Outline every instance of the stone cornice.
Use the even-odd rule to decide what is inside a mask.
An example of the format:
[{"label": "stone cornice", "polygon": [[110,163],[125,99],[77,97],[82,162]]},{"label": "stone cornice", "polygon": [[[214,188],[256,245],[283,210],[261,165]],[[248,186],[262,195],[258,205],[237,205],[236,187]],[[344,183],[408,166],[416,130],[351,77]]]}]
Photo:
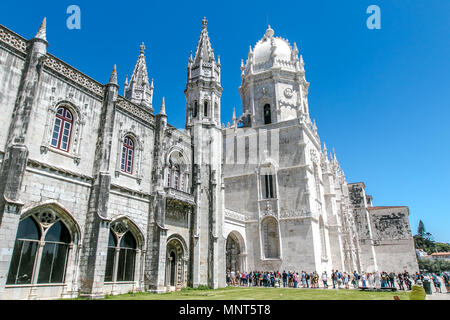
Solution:
[{"label": "stone cornice", "polygon": [[134,104],[126,99],[120,96],[119,96],[116,103],[116,106],[127,113],[132,115],[146,123],[152,125],[152,127],[155,123],[154,116],[150,111],[146,110],[143,108]]},{"label": "stone cornice", "polygon": [[15,33],[4,26],[0,24],[0,42],[9,46],[13,48],[23,54],[26,55],[27,51],[26,52],[27,46],[27,40],[20,36]]}]

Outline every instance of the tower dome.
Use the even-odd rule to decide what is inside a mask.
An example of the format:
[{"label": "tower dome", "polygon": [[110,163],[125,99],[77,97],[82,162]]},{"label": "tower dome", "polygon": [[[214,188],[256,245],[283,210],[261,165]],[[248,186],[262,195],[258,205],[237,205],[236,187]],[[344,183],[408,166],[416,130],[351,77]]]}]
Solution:
[{"label": "tower dome", "polygon": [[263,38],[258,41],[254,48],[253,52],[251,51],[249,55],[249,61],[253,58],[252,62],[256,66],[267,63],[269,61],[273,58],[281,62],[291,63],[295,63],[296,58],[296,54],[293,54],[293,50],[291,46],[288,41],[279,37],[274,37],[274,31],[269,25]]}]

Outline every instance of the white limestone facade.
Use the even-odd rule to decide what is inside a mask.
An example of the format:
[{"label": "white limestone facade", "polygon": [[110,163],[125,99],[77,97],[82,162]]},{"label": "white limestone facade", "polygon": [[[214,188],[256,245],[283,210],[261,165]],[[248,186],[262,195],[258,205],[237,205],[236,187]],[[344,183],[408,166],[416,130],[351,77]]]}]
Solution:
[{"label": "white limestone facade", "polygon": [[154,86],[148,71],[145,44],[141,45],[136,65],[131,78],[126,80],[121,96],[115,67],[107,84],[101,84],[47,52],[46,24],[45,19],[35,37],[29,41],[0,24],[0,103],[2,124],[0,132],[0,299],[40,299],[83,296],[93,298],[133,291],[167,292],[189,286],[225,287],[225,270],[243,271],[260,270],[323,271],[340,270],[389,271],[399,266],[411,272],[418,271],[406,208],[372,207],[362,184],[348,184],[334,152],[330,154],[320,139],[317,127],[309,116],[308,89],[303,60],[296,45],[278,37],[270,27],[254,48],[250,47],[247,63],[241,65],[242,116],[233,115],[232,124],[221,125],[221,62],[213,53],[205,18],[195,53],[189,59],[187,69],[185,131],[169,125],[164,98],[158,115],[154,111],[153,93]]}]

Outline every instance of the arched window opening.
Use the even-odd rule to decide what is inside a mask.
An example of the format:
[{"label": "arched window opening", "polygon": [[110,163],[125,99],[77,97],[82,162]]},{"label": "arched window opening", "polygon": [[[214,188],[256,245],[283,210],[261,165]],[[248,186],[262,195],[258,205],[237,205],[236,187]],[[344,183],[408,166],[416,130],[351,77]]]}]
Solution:
[{"label": "arched window opening", "polygon": [[7,284],[31,284],[34,266],[36,258],[39,241],[41,237],[41,233],[37,223],[32,217],[28,217],[28,218],[20,222],[16,239],[12,258],[7,281]]},{"label": "arched window opening", "polygon": [[175,165],[173,168],[173,188],[178,189],[180,188],[180,167],[179,165]]},{"label": "arched window opening", "polygon": [[204,117],[208,117],[208,101],[205,101],[204,104]]},{"label": "arched window opening", "polygon": [[196,118],[198,114],[198,102],[196,101],[194,102],[193,117]]},{"label": "arched window opening", "polygon": [[63,107],[59,107],[57,110],[54,124],[53,129],[51,144],[52,147],[59,149],[63,151],[68,151],[69,147],[72,129],[73,121],[73,116],[71,112],[67,108]]},{"label": "arched window opening", "polygon": [[136,255],[137,251],[137,244],[136,239],[128,227],[127,221],[120,221],[112,223],[109,238],[106,268],[105,275],[105,282],[123,282],[134,281]]},{"label": "arched window opening", "polygon": [[68,230],[60,220],[47,231],[45,238],[45,243],[42,254],[40,271],[38,279],[38,283],[42,284],[47,283],[63,283],[68,250],[69,245],[71,241],[70,234]]},{"label": "arched window opening", "polygon": [[264,107],[264,124],[267,125],[272,123],[271,108],[272,107],[268,104],[267,103]]},{"label": "arched window opening", "polygon": [[279,244],[278,229],[278,225],[277,221],[273,218],[267,218],[263,220],[261,227],[261,231],[263,243],[264,255],[265,258],[270,258],[274,259],[279,258]]},{"label": "arched window opening", "polygon": [[44,211],[31,215],[19,223],[13,255],[10,266],[7,280],[7,284],[11,285],[22,284],[60,284],[64,283],[70,245],[72,242],[72,237],[67,227],[53,211]]},{"label": "arched window opening", "polygon": [[168,161],[168,165],[166,170],[167,172],[167,184],[166,182],[167,187],[179,190],[187,193],[188,183],[188,174],[186,170],[186,164],[183,156],[180,152],[176,151],[176,152],[171,153]]},{"label": "arched window opening", "polygon": [[264,192],[263,194],[265,199],[271,199],[275,198],[274,191],[274,176],[272,175],[264,175]]},{"label": "arched window opening", "polygon": [[121,171],[126,173],[131,174],[133,173],[134,153],[135,145],[134,140],[130,137],[126,136],[124,140],[122,151],[121,170]]}]

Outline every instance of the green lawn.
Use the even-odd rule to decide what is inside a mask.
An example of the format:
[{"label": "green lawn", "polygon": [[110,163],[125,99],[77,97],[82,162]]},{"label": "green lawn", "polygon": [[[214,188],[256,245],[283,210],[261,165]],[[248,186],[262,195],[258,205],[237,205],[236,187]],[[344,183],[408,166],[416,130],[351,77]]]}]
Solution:
[{"label": "green lawn", "polygon": [[402,300],[409,300],[410,292],[365,292],[357,290],[349,290],[341,289],[337,290],[331,289],[295,289],[273,288],[243,288],[230,287],[226,288],[213,290],[207,290],[187,289],[177,292],[162,294],[141,293],[112,296],[108,296],[104,299],[113,300],[394,300],[394,296],[398,296]]}]

